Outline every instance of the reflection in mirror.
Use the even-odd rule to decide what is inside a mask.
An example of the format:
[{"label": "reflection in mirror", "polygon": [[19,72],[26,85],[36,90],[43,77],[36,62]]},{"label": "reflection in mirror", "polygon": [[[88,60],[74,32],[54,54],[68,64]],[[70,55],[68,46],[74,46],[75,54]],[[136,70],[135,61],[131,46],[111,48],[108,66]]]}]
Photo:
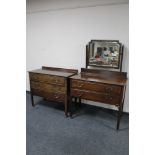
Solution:
[{"label": "reflection in mirror", "polygon": [[121,45],[119,42],[120,41],[101,40],[92,40],[89,44],[89,50],[88,65],[91,66],[110,67],[108,68],[119,68],[120,61]]}]

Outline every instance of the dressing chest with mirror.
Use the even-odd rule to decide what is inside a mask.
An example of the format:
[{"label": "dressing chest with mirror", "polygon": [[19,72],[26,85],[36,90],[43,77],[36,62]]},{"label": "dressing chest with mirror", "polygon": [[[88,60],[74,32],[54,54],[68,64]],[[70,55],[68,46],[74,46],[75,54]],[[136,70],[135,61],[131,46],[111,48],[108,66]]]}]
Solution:
[{"label": "dressing chest with mirror", "polygon": [[[123,47],[122,44],[117,41],[111,40],[113,41],[101,40],[92,40],[88,45],[86,48],[86,68],[81,68],[81,73],[78,74],[70,77],[70,105],[71,107],[73,97],[77,98],[81,98],[79,99],[80,103],[82,98],[83,99],[99,102],[116,106],[118,108],[117,127],[115,128],[119,129],[120,120],[122,115],[125,96],[126,85],[127,81],[127,73],[125,72],[121,72],[122,68],[123,51]],[[72,109],[71,111],[71,117],[72,115]]]}]

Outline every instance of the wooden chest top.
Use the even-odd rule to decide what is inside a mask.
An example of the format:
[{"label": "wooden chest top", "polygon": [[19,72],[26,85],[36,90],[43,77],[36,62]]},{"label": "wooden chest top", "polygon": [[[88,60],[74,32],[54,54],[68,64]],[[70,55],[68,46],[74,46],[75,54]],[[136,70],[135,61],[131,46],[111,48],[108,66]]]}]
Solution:
[{"label": "wooden chest top", "polygon": [[73,79],[85,81],[94,82],[101,83],[110,84],[123,86],[126,85],[127,79],[125,78],[123,78],[119,76],[108,76],[105,74],[89,73],[80,73],[76,75],[75,75],[69,78]]},{"label": "wooden chest top", "polygon": [[74,74],[72,73],[61,71],[50,70],[40,69],[35,69],[37,70],[28,71],[31,73],[35,73],[48,75],[59,76],[64,77],[68,77]]}]

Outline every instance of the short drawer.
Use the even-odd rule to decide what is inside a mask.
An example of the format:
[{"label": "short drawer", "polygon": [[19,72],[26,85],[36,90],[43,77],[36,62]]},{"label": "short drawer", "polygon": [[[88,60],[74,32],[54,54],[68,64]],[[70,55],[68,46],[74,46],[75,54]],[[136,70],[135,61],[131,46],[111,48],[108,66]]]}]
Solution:
[{"label": "short drawer", "polygon": [[121,86],[117,86],[108,84],[105,84],[93,82],[89,82],[80,80],[76,80],[72,79],[71,82],[71,87],[77,89],[83,90],[87,90],[99,92],[106,93],[111,93],[116,95],[120,95],[121,94],[121,90],[122,90]]},{"label": "short drawer", "polygon": [[30,85],[31,89],[35,89],[40,90],[42,91],[51,93],[56,92],[61,92],[65,93],[66,89],[65,87],[58,85],[42,83],[40,82],[30,81]]},{"label": "short drawer", "polygon": [[65,100],[65,94],[63,93],[51,93],[43,91],[44,90],[36,89],[32,88],[31,91],[33,95],[35,95],[43,97],[47,99],[48,100],[55,101],[64,102]]},{"label": "short drawer", "polygon": [[83,91],[76,89],[71,89],[71,96],[74,97],[78,97],[80,98],[89,100],[94,101],[101,102],[114,105],[119,105],[120,103],[120,96],[115,96],[111,95],[108,93],[100,93],[88,91]]},{"label": "short drawer", "polygon": [[65,79],[62,77],[49,75],[43,74],[33,73],[29,73],[30,79],[30,81],[35,81],[47,83],[52,83],[61,85],[65,85]]}]

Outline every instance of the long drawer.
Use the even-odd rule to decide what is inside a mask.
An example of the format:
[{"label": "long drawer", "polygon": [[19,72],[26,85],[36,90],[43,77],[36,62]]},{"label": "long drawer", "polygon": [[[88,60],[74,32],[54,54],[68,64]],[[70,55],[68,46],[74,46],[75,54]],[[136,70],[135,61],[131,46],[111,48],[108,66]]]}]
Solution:
[{"label": "long drawer", "polygon": [[64,87],[65,83],[65,79],[62,77],[50,75],[43,74],[33,73],[28,74],[30,75],[30,81],[35,81],[39,82],[50,83],[51,84],[52,83],[60,85],[63,85]]},{"label": "long drawer", "polygon": [[47,100],[56,101],[64,102],[65,98],[65,94],[63,93],[57,93],[59,92],[55,93],[51,93],[41,90],[32,88],[31,91],[34,95],[36,95],[46,98]]},{"label": "long drawer", "polygon": [[76,89],[71,89],[71,96],[78,97],[84,99],[95,101],[101,102],[114,105],[119,105],[120,101],[120,96],[116,96],[112,95],[109,93],[100,93],[91,91],[87,91]]},{"label": "long drawer", "polygon": [[109,93],[117,95],[120,95],[121,93],[121,86],[110,85],[108,84],[97,83],[84,81],[80,80],[76,80],[72,79],[71,82],[71,87],[75,89],[85,90],[96,91],[96,92]]},{"label": "long drawer", "polygon": [[34,89],[42,91],[51,93],[60,92],[65,93],[66,89],[65,87],[59,85],[51,84],[42,83],[40,82],[30,81],[31,90],[32,89]]}]

